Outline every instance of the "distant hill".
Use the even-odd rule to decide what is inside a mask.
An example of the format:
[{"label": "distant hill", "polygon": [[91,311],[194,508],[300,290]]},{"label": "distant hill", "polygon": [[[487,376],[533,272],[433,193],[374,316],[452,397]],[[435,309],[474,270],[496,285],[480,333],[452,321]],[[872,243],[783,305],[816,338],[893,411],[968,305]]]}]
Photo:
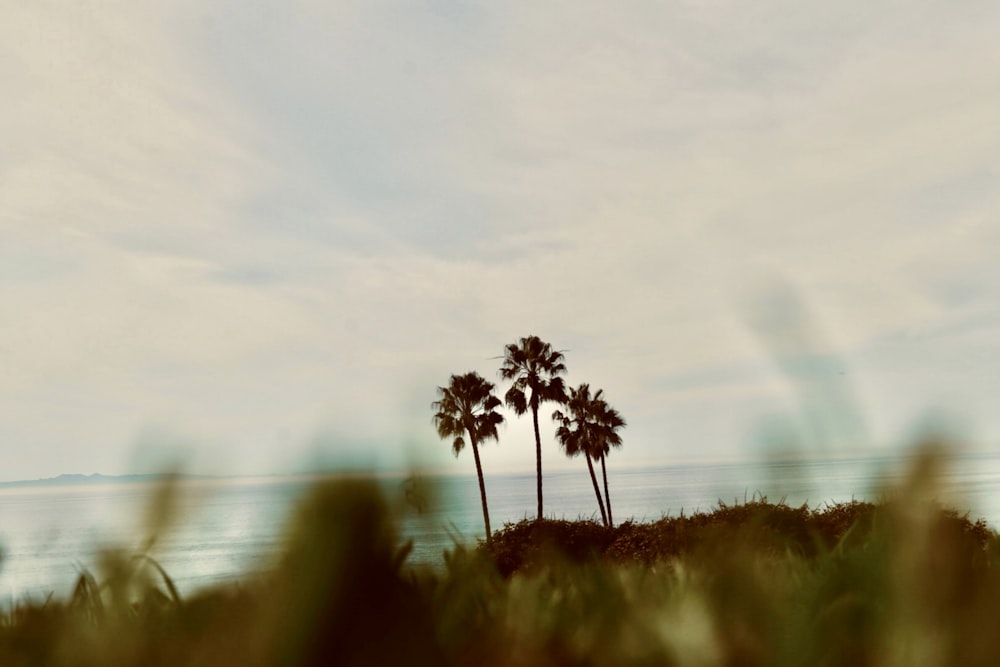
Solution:
[{"label": "distant hill", "polygon": [[[161,474],[104,475],[100,474],[63,474],[55,477],[31,480],[0,482],[0,488],[63,486],[153,482],[165,480],[169,475]],[[215,479],[215,477],[203,475],[180,475],[176,478],[182,480]]]}]

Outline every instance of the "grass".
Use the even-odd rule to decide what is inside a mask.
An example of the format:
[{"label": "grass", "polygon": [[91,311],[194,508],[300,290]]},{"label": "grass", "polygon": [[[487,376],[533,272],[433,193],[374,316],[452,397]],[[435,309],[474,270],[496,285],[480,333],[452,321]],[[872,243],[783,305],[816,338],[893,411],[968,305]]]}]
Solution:
[{"label": "grass", "polygon": [[20,604],[0,617],[0,665],[768,665],[1000,665],[1000,642],[994,629],[1000,619],[1000,539],[987,525],[934,504],[930,479],[918,469],[899,492],[876,504],[855,502],[810,509],[757,499],[696,514],[606,528],[589,521],[523,521],[498,530],[491,545],[456,546],[444,555],[444,569],[410,568],[396,525],[399,512],[373,484],[360,479],[318,486],[287,528],[284,555],[271,571],[239,586],[216,587],[182,599],[166,572],[150,559],[109,551],[97,575],[83,571],[69,599]]}]

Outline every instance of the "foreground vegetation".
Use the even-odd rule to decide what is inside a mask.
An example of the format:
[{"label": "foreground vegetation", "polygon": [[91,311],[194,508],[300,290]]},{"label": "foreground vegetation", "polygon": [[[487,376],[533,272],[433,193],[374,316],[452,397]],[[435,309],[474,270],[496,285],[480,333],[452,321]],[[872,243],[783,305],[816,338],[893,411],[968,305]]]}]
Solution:
[{"label": "foreground vegetation", "polygon": [[757,500],[704,513],[612,528],[593,522],[527,521],[498,530],[489,544],[449,550],[440,569],[409,567],[394,524],[402,509],[380,495],[377,485],[355,480],[318,487],[288,528],[285,552],[268,573],[236,587],[220,587],[183,598],[151,560],[110,553],[95,577],[84,573],[68,599],[19,604],[0,618],[0,664],[5,665],[425,665],[1000,665],[1000,640],[994,630],[1000,617],[1000,538],[984,524],[942,509],[933,502],[927,460],[905,487],[878,504],[848,503],[813,509]]}]

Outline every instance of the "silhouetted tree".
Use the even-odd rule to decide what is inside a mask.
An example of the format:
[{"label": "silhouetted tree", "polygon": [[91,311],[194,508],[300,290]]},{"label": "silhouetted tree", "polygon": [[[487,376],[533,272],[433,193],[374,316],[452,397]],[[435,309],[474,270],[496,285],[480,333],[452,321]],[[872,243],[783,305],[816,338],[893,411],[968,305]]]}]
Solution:
[{"label": "silhouetted tree", "polygon": [[582,384],[576,389],[570,389],[567,403],[568,415],[559,410],[553,411],[552,418],[559,424],[556,430],[556,437],[563,446],[567,456],[574,457],[582,453],[585,457],[604,525],[609,525],[609,520],[595,474],[591,452],[596,449],[595,444],[598,428],[593,412],[595,404],[591,396],[588,384]]},{"label": "silhouetted tree", "polygon": [[452,438],[453,451],[456,458],[465,446],[464,434],[468,434],[468,438],[473,450],[482,504],[487,544],[492,540],[485,487],[478,446],[488,440],[498,440],[497,428],[505,419],[496,410],[502,403],[493,392],[494,386],[474,371],[461,375],[451,375],[448,387],[437,387],[439,399],[431,405],[436,412],[433,419],[439,436],[443,439]]},{"label": "silhouetted tree", "polygon": [[626,426],[626,422],[617,410],[609,406],[603,398],[603,390],[598,390],[594,396],[594,404],[593,409],[596,423],[595,436],[592,441],[591,455],[600,459],[604,487],[605,501],[608,517],[608,525],[613,526],[612,512],[609,495],[605,461],[611,447],[620,448],[622,444],[622,439],[618,431]]},{"label": "silhouetted tree", "polygon": [[552,349],[551,345],[532,335],[506,346],[503,363],[499,372],[503,380],[513,380],[513,386],[505,393],[505,402],[520,417],[530,408],[532,414],[536,449],[538,520],[543,517],[542,470],[541,447],[538,420],[538,409],[541,402],[552,401],[562,403],[566,400],[564,384],[560,376],[566,372],[562,353]]}]

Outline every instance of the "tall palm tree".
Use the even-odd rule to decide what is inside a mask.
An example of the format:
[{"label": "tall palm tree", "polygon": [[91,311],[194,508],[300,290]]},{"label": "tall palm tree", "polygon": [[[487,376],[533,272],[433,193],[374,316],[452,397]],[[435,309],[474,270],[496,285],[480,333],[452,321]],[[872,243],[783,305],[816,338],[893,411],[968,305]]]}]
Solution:
[{"label": "tall palm tree", "polygon": [[588,384],[582,384],[576,389],[570,389],[567,403],[568,415],[556,409],[551,418],[559,424],[556,430],[556,437],[564,447],[567,456],[573,457],[582,453],[585,457],[604,525],[609,525],[609,520],[594,471],[592,452],[595,448],[598,427],[593,412],[595,404],[591,396]]},{"label": "tall palm tree", "polygon": [[534,335],[520,338],[518,342],[506,345],[502,366],[499,372],[501,379],[513,381],[513,385],[505,394],[505,402],[519,416],[525,414],[530,407],[532,413],[536,450],[538,520],[543,516],[542,470],[541,447],[538,419],[539,404],[548,401],[564,403],[566,399],[564,383],[560,376],[566,372],[562,352],[554,350],[551,345]]},{"label": "tall palm tree", "polygon": [[474,371],[461,375],[451,375],[448,387],[437,387],[439,399],[431,404],[436,413],[433,418],[438,434],[442,439],[452,438],[452,447],[456,458],[464,447],[466,433],[473,451],[477,472],[483,512],[487,545],[492,541],[486,493],[478,446],[489,440],[498,440],[497,428],[505,419],[496,410],[502,403],[493,392],[494,386]]},{"label": "tall palm tree", "polygon": [[601,464],[605,499],[608,517],[608,525],[613,527],[613,521],[608,488],[605,459],[611,447],[620,448],[622,444],[622,439],[618,431],[626,426],[626,422],[617,410],[611,407],[603,398],[603,390],[598,390],[594,396],[594,402],[593,411],[595,415],[596,428],[592,446],[591,454],[600,460]]}]

